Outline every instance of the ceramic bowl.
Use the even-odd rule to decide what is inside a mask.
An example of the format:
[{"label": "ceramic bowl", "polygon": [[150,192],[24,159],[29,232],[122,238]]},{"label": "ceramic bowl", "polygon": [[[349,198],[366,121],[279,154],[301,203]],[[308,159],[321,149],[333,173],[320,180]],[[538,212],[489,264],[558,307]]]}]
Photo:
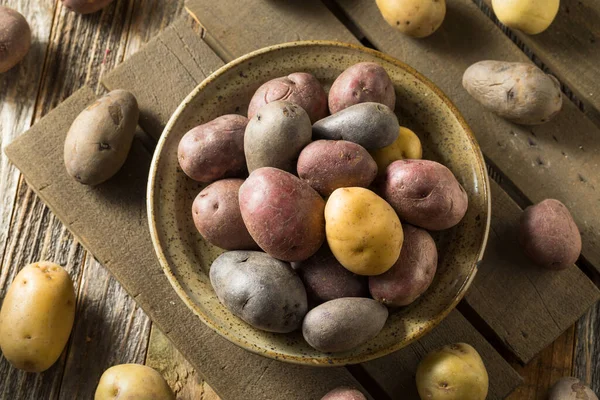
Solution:
[{"label": "ceramic bowl", "polygon": [[[471,131],[462,116],[444,94],[428,80],[413,69],[397,60],[376,51],[347,44],[317,41],[277,45],[251,53],[224,66],[199,85],[180,105],[171,118],[159,142],[152,162],[147,197],[150,229],[157,256],[174,289],[190,309],[209,327],[232,342],[252,352],[283,361],[316,366],[329,366],[359,363],[383,356],[399,349],[416,340],[437,325],[456,305],[464,295],[474,277],[486,243],[489,226],[490,210],[489,184],[483,157]],[[351,351],[333,354],[316,351],[304,341],[300,332],[277,334],[257,330],[231,314],[218,300],[209,282],[209,269],[212,262],[222,251],[204,241],[194,226],[191,214],[192,201],[204,186],[187,178],[178,165],[177,149],[180,139],[190,129],[224,114],[235,113],[245,115],[250,98],[261,84],[271,79],[299,71],[313,73],[328,90],[335,78],[349,66],[364,61],[377,62],[385,68],[394,84],[397,97],[396,112],[401,124],[415,131],[423,142],[424,158],[438,161],[450,168],[468,193],[469,205],[467,213],[459,225],[434,235],[438,246],[439,260],[438,271],[434,281],[425,294],[410,306],[392,311],[386,325],[377,337]]]}]

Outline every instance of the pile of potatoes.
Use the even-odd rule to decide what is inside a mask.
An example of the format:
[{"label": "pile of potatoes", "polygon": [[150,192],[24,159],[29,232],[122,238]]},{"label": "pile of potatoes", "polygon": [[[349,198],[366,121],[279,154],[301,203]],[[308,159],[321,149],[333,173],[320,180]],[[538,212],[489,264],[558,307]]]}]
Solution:
[{"label": "pile of potatoes", "polygon": [[183,172],[196,181],[210,183],[197,196],[192,205],[192,215],[196,228],[206,241],[227,251],[214,261],[210,270],[210,281],[220,302],[234,314],[255,328],[271,332],[286,333],[301,329],[307,344],[322,352],[341,352],[350,350],[377,336],[388,319],[388,307],[408,306],[424,293],[433,281],[438,259],[436,244],[428,231],[448,229],[460,222],[468,207],[467,194],[450,170],[437,162],[422,159],[422,147],[417,135],[400,125],[394,111],[396,97],[393,85],[385,69],[376,63],[359,63],[347,69],[335,80],[328,94],[314,76],[301,72],[265,82],[251,99],[247,118],[240,115],[225,115],[192,129],[183,136],[178,146],[178,161]]}]

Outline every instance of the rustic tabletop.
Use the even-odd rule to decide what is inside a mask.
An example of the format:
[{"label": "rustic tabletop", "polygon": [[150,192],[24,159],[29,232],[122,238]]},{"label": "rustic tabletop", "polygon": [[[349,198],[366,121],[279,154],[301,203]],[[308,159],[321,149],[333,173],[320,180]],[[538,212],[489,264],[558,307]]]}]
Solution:
[{"label": "rustic tabletop", "polygon": [[[549,387],[562,376],[575,375],[600,392],[600,372],[596,371],[600,353],[596,340],[600,310],[595,303],[573,326],[573,315],[579,316],[587,309],[594,290],[586,285],[587,277],[597,283],[599,262],[596,189],[598,153],[594,147],[600,134],[600,85],[595,78],[600,70],[600,1],[563,0],[559,16],[550,31],[534,38],[501,30],[482,0],[448,0],[448,19],[435,39],[422,45],[404,41],[390,33],[379,18],[371,0],[307,1],[305,5],[292,6],[299,22],[278,38],[282,28],[273,15],[259,13],[267,7],[258,0],[212,2],[205,0],[115,0],[108,8],[92,15],[81,16],[68,12],[58,0],[0,0],[0,4],[16,9],[28,19],[35,40],[23,63],[0,77],[0,138],[3,148],[83,86],[91,87],[98,95],[107,89],[100,83],[112,71],[176,21],[183,17],[224,63],[266,44],[310,38],[335,38],[362,43],[398,57],[433,80],[456,102],[473,128],[490,165],[490,175],[499,185],[493,184],[495,212],[491,242],[485,261],[508,268],[514,260],[502,254],[508,244],[494,237],[514,215],[514,209],[545,197],[555,196],[571,206],[584,236],[583,260],[566,275],[541,287],[544,277],[530,274],[522,278],[531,282],[522,285],[488,269],[481,272],[474,287],[458,309],[525,380],[510,396],[510,400],[544,399]],[[204,374],[194,369],[114,278],[79,242],[31,189],[5,155],[0,156],[0,246],[1,252],[0,299],[16,274],[25,264],[46,258],[67,267],[75,283],[78,300],[76,320],[68,346],[56,365],[43,374],[25,374],[12,368],[4,358],[0,358],[0,397],[4,399],[91,399],[99,378],[106,368],[119,363],[144,363],[160,370],[180,399],[219,399],[216,393],[201,378]],[[489,58],[521,59],[527,57],[559,77],[570,100],[563,117],[554,127],[526,130],[522,148],[500,135],[494,136],[485,133],[496,121],[469,106],[460,93],[460,82],[453,77],[474,60]],[[377,364],[349,370],[377,398],[401,396],[376,377]],[[544,147],[546,137],[557,142],[570,136],[555,136],[560,130],[569,132],[572,142],[561,147]],[[459,23],[472,19],[474,14],[484,33],[479,36]],[[489,306],[506,295],[515,297],[504,301],[505,308]],[[520,310],[518,315],[507,317],[513,306]],[[118,83],[118,73],[105,81]],[[507,128],[516,139],[522,132]],[[581,307],[568,301],[581,298]],[[151,131],[152,120],[141,128]],[[521,310],[515,303],[530,303]],[[271,30],[258,29],[270,23]],[[335,19],[335,24],[327,24],[327,18]],[[563,169],[562,158],[570,160]],[[569,180],[576,175],[576,185]]]}]

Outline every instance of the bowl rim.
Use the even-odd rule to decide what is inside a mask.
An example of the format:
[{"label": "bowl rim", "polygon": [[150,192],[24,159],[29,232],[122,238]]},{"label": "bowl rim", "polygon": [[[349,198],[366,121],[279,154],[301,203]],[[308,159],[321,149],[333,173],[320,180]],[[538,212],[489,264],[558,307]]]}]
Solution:
[{"label": "bowl rim", "polygon": [[[420,339],[438,325],[453,310],[462,299],[475,278],[487,244],[491,221],[491,189],[484,157],[475,136],[461,113],[444,92],[431,81],[413,68],[399,60],[382,52],[362,46],[337,41],[321,40],[308,40],[277,44],[253,51],[227,63],[215,71],[192,90],[179,105],[169,119],[156,145],[150,166],[146,200],[148,221],[152,243],[159,262],[171,285],[184,303],[209,328],[232,343],[246,350],[272,359],[300,365],[336,367],[361,363],[379,358],[399,350]],[[155,207],[158,203],[155,199],[155,189],[158,166],[166,141],[172,130],[173,126],[192,99],[208,85],[229,70],[249,60],[261,55],[283,49],[314,46],[319,47],[337,47],[355,50],[366,53],[390,63],[406,71],[424,84],[438,96],[450,110],[466,133],[470,141],[483,176],[481,191],[487,205],[484,232],[475,262],[452,302],[439,314],[427,322],[423,330],[409,339],[367,354],[344,357],[328,357],[326,362],[306,356],[285,355],[269,349],[259,350],[246,341],[215,324],[187,294],[172,270],[163,251],[157,230]]]}]

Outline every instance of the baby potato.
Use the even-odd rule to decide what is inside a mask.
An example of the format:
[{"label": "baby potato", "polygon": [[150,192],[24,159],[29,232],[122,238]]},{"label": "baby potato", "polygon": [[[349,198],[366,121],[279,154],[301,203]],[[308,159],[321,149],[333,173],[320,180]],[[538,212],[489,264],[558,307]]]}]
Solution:
[{"label": "baby potato", "polygon": [[101,377],[95,393],[94,400],[138,400],[142,399],[163,400],[175,400],[175,395],[161,374],[152,368],[144,365],[136,364],[120,364],[109,368],[103,373]]},{"label": "baby potato", "polygon": [[365,396],[358,389],[351,387],[347,387],[339,387],[332,390],[325,395],[321,400],[367,400]]},{"label": "baby potato", "polygon": [[528,34],[533,35],[538,34],[546,30],[551,24],[555,18],[559,10],[560,0],[492,0],[492,5],[494,12],[499,20],[505,25],[512,29],[520,30]]},{"label": "baby potato", "polygon": [[598,398],[592,390],[578,379],[573,377],[564,377],[557,381],[550,391],[548,398],[548,400],[598,400]]},{"label": "baby potato", "polygon": [[369,153],[361,146],[355,143],[342,140],[337,141],[319,140],[311,143],[302,150],[298,159],[297,170],[299,177],[309,183],[309,185],[323,196],[328,196],[335,190],[342,187],[368,187],[373,181],[377,174],[377,165]]},{"label": "baby potato", "polygon": [[0,5],[0,73],[6,72],[20,62],[28,52],[31,44],[31,31],[29,25],[23,15],[13,9]]},{"label": "baby potato", "polygon": [[440,27],[444,20],[446,13],[446,0],[376,0],[376,3],[383,17],[389,25],[401,32],[411,37],[420,38],[426,37],[434,33]]},{"label": "baby potato", "polygon": [[58,360],[69,338],[74,320],[76,300],[72,281],[67,272],[61,266],[48,262],[42,261],[25,266],[17,275],[9,287],[0,311],[0,348],[5,358],[16,368],[29,372],[41,372],[47,370]]},{"label": "baby potato", "polygon": [[326,302],[308,312],[302,324],[302,333],[308,344],[317,350],[324,352],[341,352],[351,350],[369,341],[378,335],[388,318],[388,309],[377,301],[367,298],[341,298]]},{"label": "baby potato", "polygon": [[416,376],[417,389],[421,399],[440,400],[485,400],[487,396],[489,383],[487,370],[478,352],[470,345],[463,343],[458,343],[445,346],[428,354],[420,363],[417,369]]},{"label": "baby potato", "polygon": [[374,150],[370,152],[378,167],[379,175],[385,174],[386,169],[392,162],[403,159],[422,159],[422,145],[417,135],[412,130],[400,126],[398,138],[390,145],[380,149]]},{"label": "baby potato", "polygon": [[327,95],[320,83],[312,74],[299,72],[284,77],[276,78],[265,83],[256,91],[251,100],[248,109],[248,118],[253,118],[259,108],[271,102],[281,100],[289,101],[302,107],[307,113],[312,123],[324,118],[327,114]]},{"label": "baby potato", "polygon": [[384,200],[368,189],[355,187],[336,189],[329,198],[325,206],[326,236],[329,247],[337,260],[347,269],[356,274],[369,276],[382,274],[391,268],[399,258],[403,242],[403,230],[399,219],[391,206]]},{"label": "baby potato", "polygon": [[104,8],[110,4],[114,0],[61,0],[64,6],[71,11],[81,14],[88,14],[96,12]]},{"label": "baby potato", "polygon": [[356,104],[368,102],[373,102],[383,104],[393,110],[395,109],[396,97],[394,86],[389,76],[384,68],[380,64],[369,62],[362,62],[349,67],[336,78],[329,91],[328,102],[330,113],[334,114],[344,109]]},{"label": "baby potato", "polygon": [[239,177],[246,174],[246,161],[244,153],[244,136],[246,127],[248,123],[248,119],[240,115],[230,114],[221,116],[209,122],[192,129],[185,134],[178,145],[178,158],[179,164],[185,174],[196,181],[208,183],[217,180],[230,177]]}]

